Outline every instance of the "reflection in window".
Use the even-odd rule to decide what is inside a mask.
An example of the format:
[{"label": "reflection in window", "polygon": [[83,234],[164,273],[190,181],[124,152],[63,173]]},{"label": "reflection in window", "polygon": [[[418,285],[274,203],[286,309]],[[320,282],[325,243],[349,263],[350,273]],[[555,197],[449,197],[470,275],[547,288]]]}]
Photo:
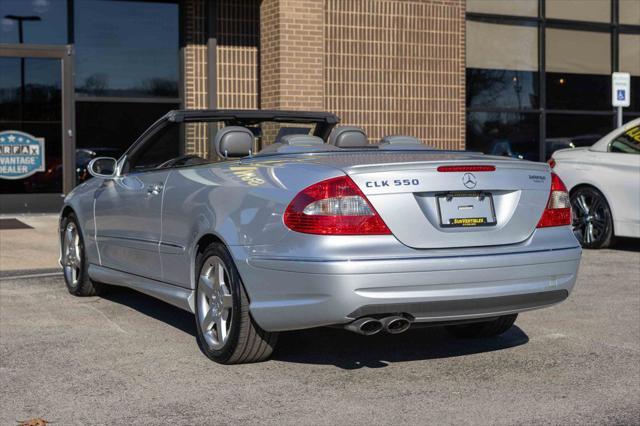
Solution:
[{"label": "reflection in window", "polygon": [[150,96],[165,97],[178,97],[179,53],[179,19],[177,2],[116,1],[106,0],[84,0],[75,2],[76,76],[76,91],[81,94],[93,96],[111,96],[134,97]]},{"label": "reflection in window", "polygon": [[472,112],[467,114],[467,149],[473,151],[479,151],[489,154],[537,161],[539,157],[539,123],[538,114],[479,112]]},{"label": "reflection in window", "polygon": [[611,18],[611,0],[546,0],[546,16],[549,18],[555,18],[573,20],[599,22],[609,22]]},{"label": "reflection in window", "polygon": [[[61,67],[60,60],[27,58],[0,57],[0,120],[33,121],[61,121]],[[24,79],[21,78],[21,62],[24,67]]]},{"label": "reflection in window", "polygon": [[485,107],[537,108],[538,104],[538,41],[538,31],[536,27],[503,25],[471,21],[467,21],[467,107]]},{"label": "reflection in window", "polygon": [[513,70],[493,70],[466,68],[467,107],[498,107],[523,108],[538,108],[538,73]]},{"label": "reflection in window", "polygon": [[592,145],[613,129],[613,118],[612,114],[598,115],[554,114],[548,114],[547,116],[546,145],[547,145],[546,154],[548,159],[556,149],[579,147]]},{"label": "reflection in window", "polygon": [[636,25],[640,25],[640,1],[636,0],[619,0],[619,21],[621,24]]},{"label": "reflection in window", "polygon": [[538,0],[511,0],[507,1],[503,0],[467,0],[467,12],[483,13],[509,15],[520,16],[529,16],[533,17],[538,16]]},{"label": "reflection in window", "polygon": [[599,110],[606,110],[610,108],[611,85],[610,80],[611,63],[610,52],[610,34],[566,30],[548,29],[546,36],[546,55],[547,69],[546,80],[548,109]]},{"label": "reflection in window", "polygon": [[[0,43],[49,44],[67,44],[67,0],[0,0]],[[20,40],[20,26],[22,26],[22,40]]]},{"label": "reflection in window", "polygon": [[98,102],[76,102],[76,117],[77,149],[86,149],[106,153],[111,157],[118,157],[152,124],[170,110],[178,108],[177,104],[162,103],[158,104],[150,103]]}]

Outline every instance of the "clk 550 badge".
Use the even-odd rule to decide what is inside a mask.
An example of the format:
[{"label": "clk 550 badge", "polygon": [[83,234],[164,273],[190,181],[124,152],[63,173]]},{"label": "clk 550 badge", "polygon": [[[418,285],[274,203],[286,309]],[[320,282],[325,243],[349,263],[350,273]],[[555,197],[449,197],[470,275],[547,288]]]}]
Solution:
[{"label": "clk 550 badge", "polygon": [[364,183],[367,188],[378,188],[389,187],[408,186],[412,186],[419,185],[419,179],[396,179],[392,180],[368,181]]}]

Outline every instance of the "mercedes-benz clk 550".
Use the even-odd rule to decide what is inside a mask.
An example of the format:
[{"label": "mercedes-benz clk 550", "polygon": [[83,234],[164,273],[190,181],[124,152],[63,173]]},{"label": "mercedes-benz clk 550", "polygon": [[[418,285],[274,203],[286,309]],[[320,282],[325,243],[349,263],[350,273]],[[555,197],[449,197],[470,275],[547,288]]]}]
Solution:
[{"label": "mercedes-benz clk 550", "polygon": [[469,152],[434,150],[411,136],[386,136],[373,145],[359,127],[339,126],[334,114],[313,112],[200,110],[170,112],[148,129],[119,159],[95,158],[88,168],[93,177],[67,195],[60,219],[61,261],[68,290],[78,296],[98,295],[110,285],[129,287],[194,313],[198,342],[205,355],[221,364],[264,361],[275,348],[278,332],[326,326],[342,327],[358,334],[401,333],[415,325],[444,325],[453,335],[464,338],[496,336],[510,329],[520,312],[554,305],[566,299],[574,285],[582,251],[571,229],[571,208],[565,185],[545,164]]}]

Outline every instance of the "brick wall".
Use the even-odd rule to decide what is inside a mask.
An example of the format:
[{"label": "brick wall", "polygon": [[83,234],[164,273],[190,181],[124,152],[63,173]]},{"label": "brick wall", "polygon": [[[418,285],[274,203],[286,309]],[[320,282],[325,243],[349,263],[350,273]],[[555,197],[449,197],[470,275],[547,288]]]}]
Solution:
[{"label": "brick wall", "polygon": [[259,47],[260,9],[259,2],[255,0],[216,0],[215,5],[216,28],[213,29],[217,42],[216,50],[217,96],[218,109],[252,109],[259,108]]},{"label": "brick wall", "polygon": [[[218,42],[216,50],[217,100],[219,108],[248,108],[314,110],[327,110],[337,113],[342,119],[342,123],[363,126],[373,143],[386,134],[410,134],[421,138],[425,143],[442,148],[464,148],[465,110],[465,0],[219,0],[215,3],[216,27],[213,31]],[[184,0],[185,51],[184,94],[186,108],[207,108],[206,70],[205,0]],[[205,132],[190,137],[196,150],[206,150]]]},{"label": "brick wall", "polygon": [[322,110],[324,106],[324,86],[323,82],[324,68],[324,0],[263,0],[261,4],[261,108],[268,109]]},{"label": "brick wall", "polygon": [[[184,67],[183,76],[184,84],[183,88],[184,108],[189,109],[200,109],[208,107],[208,89],[207,85],[208,77],[206,10],[205,0],[186,0],[183,4],[183,13]],[[208,133],[207,126],[203,124],[192,124],[185,127],[185,152],[206,156],[208,152]]]},{"label": "brick wall", "polygon": [[343,124],[357,125],[364,128],[373,143],[386,134],[407,134],[416,136],[429,145],[452,149],[464,148],[465,92],[465,31],[464,0],[420,0],[412,1],[390,0],[325,0],[325,108],[340,115]]}]

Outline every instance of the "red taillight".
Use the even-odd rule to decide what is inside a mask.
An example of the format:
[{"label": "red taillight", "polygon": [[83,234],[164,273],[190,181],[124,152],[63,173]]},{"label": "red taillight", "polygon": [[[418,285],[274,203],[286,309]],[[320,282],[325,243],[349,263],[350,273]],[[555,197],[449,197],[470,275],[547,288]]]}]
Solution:
[{"label": "red taillight", "polygon": [[547,161],[547,162],[549,166],[553,169],[555,167],[556,163],[556,161],[552,158]]},{"label": "red taillight", "polygon": [[551,173],[551,189],[547,205],[539,222],[537,228],[571,225],[571,212],[569,195],[567,191],[566,187],[560,178],[555,173]]},{"label": "red taillight", "polygon": [[490,172],[495,171],[495,166],[491,165],[453,165],[449,166],[439,166],[437,169],[438,172]]},{"label": "red taillight", "polygon": [[354,182],[347,175],[323,181],[310,186],[303,190],[291,201],[284,214],[284,222],[287,227],[300,233],[331,235],[387,235],[392,233]]}]

